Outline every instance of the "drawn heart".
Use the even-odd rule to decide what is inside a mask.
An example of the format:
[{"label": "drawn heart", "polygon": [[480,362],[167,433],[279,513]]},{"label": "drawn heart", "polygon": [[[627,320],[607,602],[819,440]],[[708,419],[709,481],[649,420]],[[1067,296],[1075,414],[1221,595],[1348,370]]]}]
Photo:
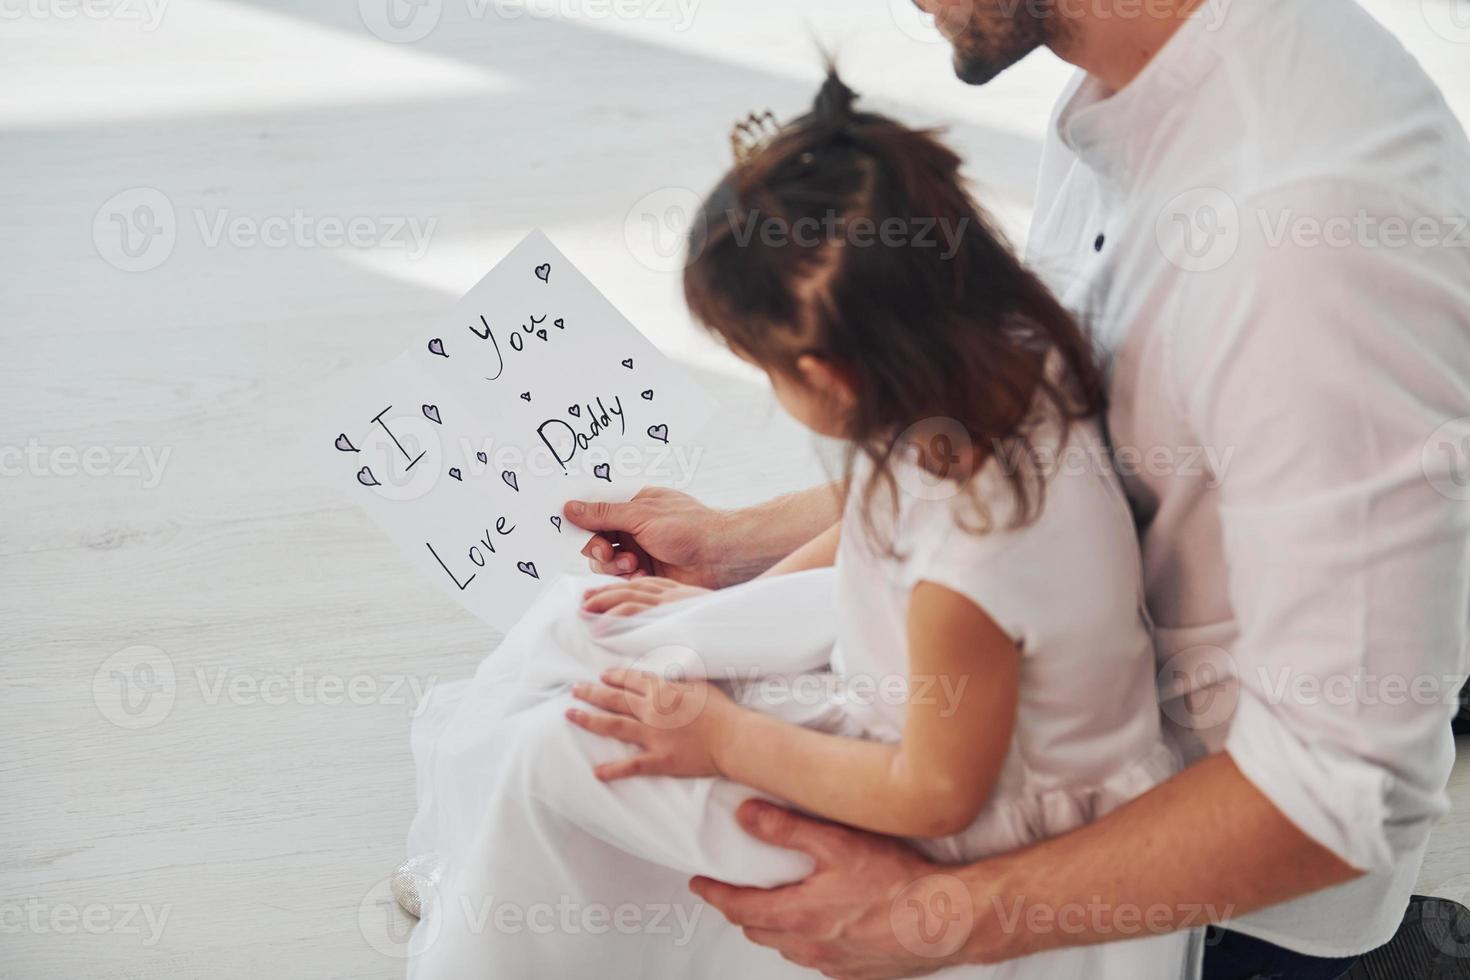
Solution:
[{"label": "drawn heart", "polygon": [[572,405],[568,407],[568,413],[574,417],[580,417],[580,405]]},{"label": "drawn heart", "polygon": [[549,518],[550,522],[559,532],[562,527],[562,517],[553,515]]},{"label": "drawn heart", "polygon": [[443,357],[447,357],[444,348],[442,339],[438,338],[434,338],[428,342],[427,346],[430,353]]},{"label": "drawn heart", "polygon": [[548,340],[548,332],[543,328],[536,331],[536,336],[544,341]]},{"label": "drawn heart", "polygon": [[365,486],[371,487],[380,486],[380,484],[374,476],[368,467],[364,466],[357,473],[357,478],[359,483]]},{"label": "drawn heart", "polygon": [[531,396],[529,391],[523,392],[520,396],[524,401],[531,402]]},{"label": "drawn heart", "polygon": [[517,562],[517,569],[521,572],[535,579],[540,579],[535,566],[533,562]]},{"label": "drawn heart", "polygon": [[623,359],[621,363],[624,367],[629,369],[633,368],[633,358]]},{"label": "drawn heart", "polygon": [[646,432],[651,438],[667,444],[668,440],[668,426],[665,424],[658,424],[649,427]]},{"label": "drawn heart", "polygon": [[641,391],[641,397],[645,400],[653,401],[654,394],[653,389]]},{"label": "drawn heart", "polygon": [[476,457],[480,463],[485,464],[489,461],[486,452],[480,451],[482,452],[477,452]]},{"label": "drawn heart", "polygon": [[594,466],[593,471],[595,477],[611,483],[610,470],[610,465],[607,463],[602,463]]},{"label": "drawn heart", "polygon": [[534,270],[536,276],[544,282],[549,282],[549,278],[552,266],[548,263],[539,265]]},{"label": "drawn heart", "polygon": [[462,476],[460,468],[450,468],[448,472],[450,476],[458,481],[462,481]]},{"label": "drawn heart", "polygon": [[353,446],[347,436],[343,433],[338,435],[334,443],[335,448],[340,451],[347,452],[358,452],[359,450]]},{"label": "drawn heart", "polygon": [[430,404],[426,404],[422,406],[423,414],[432,421],[438,424],[442,424],[439,411],[436,405]]},{"label": "drawn heart", "polygon": [[564,319],[559,317],[553,321],[555,326],[559,329],[565,329]]},{"label": "drawn heart", "polygon": [[513,471],[507,470],[502,472],[502,480],[513,490],[518,492],[518,481],[516,473]]}]

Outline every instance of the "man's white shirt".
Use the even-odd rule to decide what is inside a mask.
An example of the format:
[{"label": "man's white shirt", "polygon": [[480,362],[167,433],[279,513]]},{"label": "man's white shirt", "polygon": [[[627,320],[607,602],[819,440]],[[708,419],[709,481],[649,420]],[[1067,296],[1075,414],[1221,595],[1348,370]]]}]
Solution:
[{"label": "man's white shirt", "polygon": [[1466,670],[1470,614],[1470,144],[1434,85],[1395,39],[1350,0],[1215,0],[1205,3],[1134,82],[1114,95],[1080,74],[1062,98],[1045,150],[1028,258],[1093,330],[1108,354],[1112,378],[1109,426],[1116,458],[1140,523],[1149,604],[1155,620],[1163,711],[1187,760],[1222,749],[1301,831],[1367,875],[1357,881],[1235,920],[1230,927],[1306,953],[1334,957],[1365,951],[1391,939],[1416,881],[1429,832],[1448,807],[1445,787],[1455,753],[1449,725]]}]

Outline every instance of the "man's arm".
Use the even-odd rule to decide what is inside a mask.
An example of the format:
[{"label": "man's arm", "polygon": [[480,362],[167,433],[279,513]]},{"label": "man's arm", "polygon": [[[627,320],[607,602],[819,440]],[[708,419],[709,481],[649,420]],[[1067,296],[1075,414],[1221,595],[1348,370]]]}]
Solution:
[{"label": "man's arm", "polygon": [[[1243,777],[1226,754],[1199,763],[1096,823],[1011,854],[959,868],[930,864],[897,842],[816,821],[759,801],[746,804],[738,814],[745,829],[760,840],[809,853],[817,863],[814,873],[800,883],[773,889],[738,888],[706,879],[694,879],[692,889],[758,942],[773,947],[789,959],[838,978],[916,977],[948,965],[993,963],[1050,949],[1118,940],[1200,926],[1350,880],[1359,873],[1304,835]],[[913,909],[949,909],[963,918],[946,923],[918,921]],[[932,938],[943,926],[953,938],[936,949]]]},{"label": "man's arm", "polygon": [[730,511],[717,511],[678,491],[650,487],[626,503],[570,501],[565,508],[565,518],[582,528],[597,532],[583,550],[595,572],[622,576],[655,575],[710,588],[721,588],[754,578],[838,522],[842,504],[841,485],[834,483],[787,495],[753,507]]},{"label": "man's arm", "polygon": [[[1179,310],[1200,311],[1171,325],[1175,395],[1204,447],[1216,451],[1223,566],[1240,635],[1230,653],[1239,695],[1223,753],[1203,761],[1092,825],[1018,852],[954,871],[898,862],[886,845],[821,827],[821,845],[831,857],[809,881],[765,893],[700,883],[698,890],[764,942],[840,976],[885,977],[925,973],[945,964],[904,945],[905,918],[890,911],[906,888],[958,887],[968,921],[953,961],[985,961],[1235,917],[1351,880],[1359,871],[1396,867],[1422,844],[1445,805],[1444,786],[1454,755],[1448,724],[1466,665],[1470,524],[1462,483],[1470,368],[1470,252],[1439,247],[1333,249],[1268,241],[1247,221],[1235,259],[1224,268],[1194,278]],[[1423,214],[1385,190],[1337,181],[1284,188],[1241,213],[1293,213],[1318,220],[1362,212],[1378,220]],[[817,832],[788,814],[764,837],[801,841]]]},{"label": "man's arm", "polygon": [[[1361,873],[1301,832],[1239,771],[1227,753],[1204,760],[1104,818],[1071,833],[964,871],[977,902],[977,925],[967,950],[967,962],[987,962],[1046,949],[1102,942],[1196,927],[1236,917],[1358,877]],[[1097,907],[1078,911],[1077,903],[1092,903],[1094,895],[1102,899]]]}]

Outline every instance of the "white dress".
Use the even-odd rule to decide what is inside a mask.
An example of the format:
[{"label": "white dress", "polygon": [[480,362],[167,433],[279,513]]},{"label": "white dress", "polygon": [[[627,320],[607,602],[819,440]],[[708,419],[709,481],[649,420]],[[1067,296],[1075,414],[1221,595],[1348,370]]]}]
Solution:
[{"label": "white dress", "polygon": [[[908,697],[947,697],[953,691],[909,689],[903,627],[908,593],[923,579],[970,597],[1016,639],[1023,652],[1018,723],[996,790],[973,826],[955,837],[912,842],[939,862],[972,861],[1072,830],[1145,791],[1174,772],[1175,759],[1160,736],[1151,643],[1139,601],[1140,573],[1132,519],[1113,475],[1091,464],[1064,467],[1049,479],[1042,517],[1025,529],[972,534],[956,524],[966,505],[936,490],[918,468],[901,469],[895,556],[869,536],[852,493],[836,568],[765,579],[625,620],[580,613],[581,592],[598,579],[574,578],[553,585],[470,680],[435,688],[413,726],[419,809],[410,834],[410,853],[438,852],[447,866],[410,943],[409,976],[418,980],[532,977],[670,978],[816,977],[746,938],[686,889],[691,874],[766,888],[800,879],[811,869],[806,856],[757,842],[738,829],[732,811],[755,792],[723,779],[641,778],[601,784],[592,767],[632,751],[621,743],[586,733],[565,720],[570,685],[619,662],[670,675],[718,679],[744,704],[798,724],[855,737],[897,740]],[[1197,975],[1198,935],[1179,934],[1048,953],[993,967],[954,968],[943,977],[1176,980]],[[1096,431],[1078,426],[1073,449],[1098,448]],[[986,498],[1003,521],[1006,499],[986,481]]]}]

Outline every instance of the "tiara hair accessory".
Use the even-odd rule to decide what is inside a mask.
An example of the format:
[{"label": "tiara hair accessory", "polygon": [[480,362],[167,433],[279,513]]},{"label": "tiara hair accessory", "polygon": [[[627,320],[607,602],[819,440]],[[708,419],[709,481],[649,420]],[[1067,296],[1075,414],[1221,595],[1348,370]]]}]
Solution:
[{"label": "tiara hair accessory", "polygon": [[733,157],[738,166],[745,164],[774,139],[779,132],[779,124],[772,112],[768,109],[758,114],[753,111],[734,124],[730,133],[730,141]]}]

